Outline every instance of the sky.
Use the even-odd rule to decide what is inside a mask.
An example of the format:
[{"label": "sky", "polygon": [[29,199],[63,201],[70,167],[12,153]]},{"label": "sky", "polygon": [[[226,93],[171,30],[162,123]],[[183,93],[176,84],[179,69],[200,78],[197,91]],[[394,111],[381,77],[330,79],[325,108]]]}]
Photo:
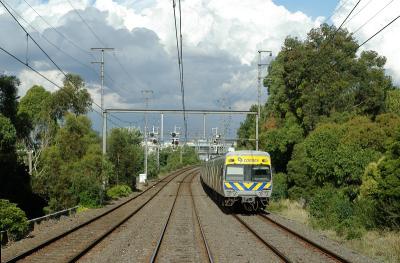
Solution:
[{"label": "sky", "polygon": [[[181,98],[172,1],[158,0],[1,0],[10,8],[14,10],[13,14],[50,56],[64,71],[79,74],[85,79],[88,89],[96,103],[100,105],[100,90],[99,65],[90,62],[100,60],[100,53],[89,49],[93,47],[108,46],[116,49],[105,54],[105,108],[145,108],[145,102],[141,91],[150,89],[154,92],[149,102],[149,107],[155,109],[181,109]],[[269,63],[280,50],[284,40],[288,35],[304,39],[308,31],[324,22],[339,26],[358,0],[295,1],[283,0],[182,0],[182,23],[185,100],[187,109],[223,109],[246,110],[257,101],[257,50],[271,50],[273,55],[263,57],[263,63]],[[62,75],[30,40],[26,42],[26,35],[8,13],[0,5],[0,46],[13,54],[58,84],[62,83]],[[354,34],[355,38],[361,43],[399,14],[400,0],[362,0],[344,26]],[[400,85],[400,53],[398,49],[400,21],[396,22],[360,49],[372,49],[387,57],[386,70],[396,84]],[[56,87],[0,51],[0,73],[16,75],[21,81],[19,93],[22,97],[32,85],[39,84],[54,92]],[[207,116],[207,135],[211,134],[211,128],[217,127],[229,137],[235,137],[236,130],[245,116]],[[121,114],[111,117],[112,122],[109,126],[143,126],[143,114]],[[188,116],[189,137],[200,136],[203,130],[201,117]],[[165,133],[172,131],[175,125],[182,127],[182,116],[165,116]],[[148,114],[149,126],[160,126],[160,115]],[[101,117],[93,111],[90,115],[95,129],[100,130]],[[268,97],[266,89],[262,87],[262,102]]]}]

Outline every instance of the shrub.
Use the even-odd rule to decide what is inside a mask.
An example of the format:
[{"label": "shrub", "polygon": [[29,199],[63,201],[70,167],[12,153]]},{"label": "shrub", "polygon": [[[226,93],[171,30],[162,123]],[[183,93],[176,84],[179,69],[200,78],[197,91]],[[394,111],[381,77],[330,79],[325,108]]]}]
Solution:
[{"label": "shrub", "polygon": [[16,240],[21,238],[27,233],[29,224],[26,217],[25,212],[16,206],[16,204],[10,202],[4,199],[0,199],[0,231],[7,231],[11,238]]},{"label": "shrub", "polygon": [[273,176],[273,189],[271,197],[272,200],[276,201],[278,200],[287,198],[287,175],[283,173],[278,173]]},{"label": "shrub", "polygon": [[116,185],[107,190],[107,196],[112,199],[116,199],[121,197],[125,197],[131,194],[132,192],[131,188],[127,185]]}]

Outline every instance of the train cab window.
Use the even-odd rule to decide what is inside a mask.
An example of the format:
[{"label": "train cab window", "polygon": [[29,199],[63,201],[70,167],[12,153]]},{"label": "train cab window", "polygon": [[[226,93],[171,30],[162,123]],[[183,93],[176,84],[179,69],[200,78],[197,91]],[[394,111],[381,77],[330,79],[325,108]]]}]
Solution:
[{"label": "train cab window", "polygon": [[271,181],[271,171],[269,166],[253,166],[252,169],[251,173],[252,175],[252,181]]},{"label": "train cab window", "polygon": [[242,166],[227,166],[226,171],[226,180],[239,181],[243,181],[244,177],[244,167]]}]

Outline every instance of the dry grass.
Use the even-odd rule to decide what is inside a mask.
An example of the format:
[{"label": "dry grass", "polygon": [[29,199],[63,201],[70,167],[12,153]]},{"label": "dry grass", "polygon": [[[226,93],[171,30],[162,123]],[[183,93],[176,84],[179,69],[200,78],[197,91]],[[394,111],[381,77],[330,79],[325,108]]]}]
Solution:
[{"label": "dry grass", "polygon": [[[384,262],[391,263],[400,262],[400,232],[392,231],[368,231],[359,239],[347,240],[343,237],[338,236],[333,230],[323,230],[315,229],[318,231],[328,237],[341,243],[345,246],[362,254]],[[299,202],[288,200],[281,200],[276,202],[270,202],[269,210],[284,217],[301,223],[306,225],[310,225],[308,212],[303,208]]]},{"label": "dry grass", "polygon": [[309,217],[308,213],[299,202],[290,200],[288,199],[283,199],[285,200],[280,200],[275,202],[271,202],[271,203],[268,208],[270,211],[278,214],[286,218],[308,225],[309,223]]}]

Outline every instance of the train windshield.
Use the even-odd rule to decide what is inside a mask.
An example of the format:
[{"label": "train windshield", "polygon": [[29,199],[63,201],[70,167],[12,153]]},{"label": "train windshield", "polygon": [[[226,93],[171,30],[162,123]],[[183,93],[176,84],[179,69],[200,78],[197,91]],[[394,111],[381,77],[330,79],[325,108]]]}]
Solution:
[{"label": "train windshield", "polygon": [[228,165],[226,169],[226,180],[233,181],[252,181],[259,182],[270,181],[271,179],[271,173],[270,166],[248,165]]}]

